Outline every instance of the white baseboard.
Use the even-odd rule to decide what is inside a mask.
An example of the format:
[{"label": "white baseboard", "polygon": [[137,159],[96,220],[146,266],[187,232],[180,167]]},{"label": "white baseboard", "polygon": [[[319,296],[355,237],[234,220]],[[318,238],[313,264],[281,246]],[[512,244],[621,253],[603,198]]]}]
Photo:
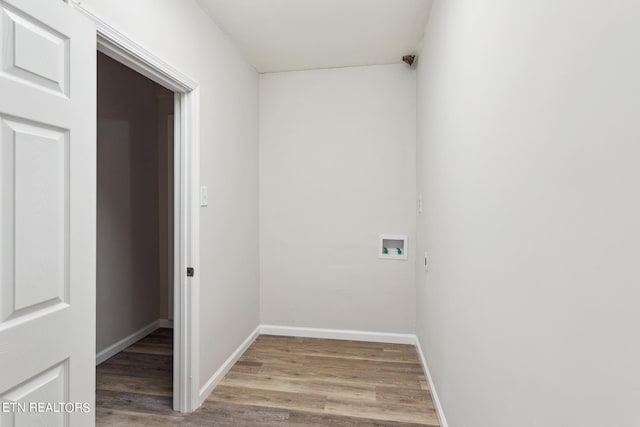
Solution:
[{"label": "white baseboard", "polygon": [[449,427],[441,404],[436,391],[434,383],[427,365],[425,357],[420,345],[417,335],[415,338],[415,346],[420,358],[423,369],[428,381],[431,395],[440,423],[441,427]]},{"label": "white baseboard", "polygon": [[158,320],[159,324],[158,324],[160,328],[169,328],[173,329],[174,325],[174,324],[173,320],[165,319],[160,319]]},{"label": "white baseboard", "polygon": [[168,327],[163,325],[167,324],[168,320],[164,319],[158,319],[138,330],[101,351],[96,356],[96,365],[98,365],[105,361],[134,343],[148,335],[160,327]]},{"label": "white baseboard", "polygon": [[414,345],[416,341],[416,336],[411,334],[406,334],[349,330],[315,328],[295,327],[271,325],[262,325],[260,329],[260,334],[267,335],[289,336],[298,337],[346,340],[385,343],[404,344]]},{"label": "white baseboard", "polygon": [[227,359],[223,364],[200,389],[199,394],[199,401],[198,406],[200,406],[238,360],[242,355],[251,345],[259,335],[261,327],[259,325],[240,345]]}]

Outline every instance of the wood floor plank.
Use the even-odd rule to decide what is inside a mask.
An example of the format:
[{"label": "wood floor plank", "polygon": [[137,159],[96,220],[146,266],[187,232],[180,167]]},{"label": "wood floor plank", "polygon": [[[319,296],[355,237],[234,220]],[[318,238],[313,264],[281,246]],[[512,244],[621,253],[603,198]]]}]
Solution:
[{"label": "wood floor plank", "polygon": [[349,401],[334,399],[328,399],[325,409],[325,413],[335,415],[340,415],[385,421],[391,421],[404,422],[427,425],[437,423],[438,419],[434,409],[417,405],[408,405],[392,404],[381,402],[377,402],[373,405],[357,401]]},{"label": "wood floor plank", "polygon": [[281,409],[247,405],[242,405],[224,402],[210,401],[206,401],[198,410],[186,417],[180,427],[198,427],[202,426],[231,427],[241,426],[262,427],[276,427],[289,426],[288,422],[290,415],[290,411]]},{"label": "wood floor plank", "polygon": [[382,386],[375,386],[376,401],[379,402],[418,405],[433,408],[433,400],[428,390]]},{"label": "wood floor plank", "polygon": [[96,406],[102,408],[136,412],[144,414],[167,415],[173,415],[172,402],[172,397],[162,396],[157,396],[139,393],[123,392],[116,392],[108,390],[97,390],[96,395]]},{"label": "wood floor plank", "polygon": [[170,337],[159,335],[151,335],[144,338],[140,342],[144,344],[151,344],[168,346],[172,346],[173,342],[172,338]]},{"label": "wood floor plank", "polygon": [[[276,337],[270,336],[261,336],[254,342],[252,350],[257,353],[264,352],[268,354],[279,355],[294,354],[298,356],[316,356],[333,357],[341,359],[368,360],[379,360],[420,363],[415,349],[411,346],[397,345],[393,348],[388,344],[355,342],[354,341],[325,340],[306,338]],[[326,341],[333,342],[340,342],[340,346],[327,345]]]},{"label": "wood floor plank", "polygon": [[146,394],[158,396],[173,396],[173,386],[171,378],[154,378],[118,375],[101,372],[96,378],[96,385],[97,389],[118,392],[129,392]]},{"label": "wood floor plank", "polygon": [[288,392],[283,391],[267,390],[257,388],[237,387],[223,385],[219,385],[207,399],[207,401],[214,401],[257,406],[285,409],[291,409],[314,412],[323,412],[327,399],[319,395]]},{"label": "wood floor plank", "polygon": [[329,426],[352,427],[439,427],[439,424],[420,424],[382,420],[367,419],[359,417],[353,417],[341,415],[321,414],[317,414],[295,411],[290,412],[287,427],[308,427]]},{"label": "wood floor plank", "polygon": [[251,373],[251,374],[259,372],[259,371],[263,364],[262,363],[240,360],[233,366],[234,372],[245,373]]},{"label": "wood floor plank", "polygon": [[97,368],[97,372],[101,373],[125,376],[130,376],[148,378],[171,377],[173,369],[173,361],[171,356],[152,354],[121,352],[101,364]]},{"label": "wood floor plank", "polygon": [[288,377],[304,379],[311,379],[320,381],[358,385],[382,385],[395,386],[420,389],[420,374],[405,374],[378,372],[369,372],[357,369],[339,368],[315,368],[302,371],[294,367],[277,364],[266,364],[260,368],[259,373],[277,377]]},{"label": "wood floor plank", "polygon": [[343,398],[357,400],[376,401],[376,387],[367,385],[347,385],[323,381],[318,381],[295,378],[274,377],[257,373],[248,374],[235,371],[230,373],[222,380],[221,385],[287,392],[307,394],[314,394],[327,397]]},{"label": "wood floor plank", "polygon": [[180,415],[176,416],[150,414],[137,412],[125,411],[98,407],[96,410],[96,427],[130,426],[137,427],[176,427],[182,424],[184,417]]},{"label": "wood floor plank", "polygon": [[131,352],[147,354],[167,355],[169,356],[173,354],[173,350],[172,346],[162,345],[147,344],[141,343],[136,343],[122,351],[127,352]]},{"label": "wood floor plank", "polygon": [[295,364],[310,363],[314,366],[330,365],[335,366],[356,367],[365,369],[372,368],[382,368],[395,371],[403,371],[422,372],[421,364],[419,362],[407,361],[396,359],[390,359],[339,358],[336,354],[328,355],[291,352],[268,352],[258,349],[252,349],[251,353],[245,353],[240,360],[248,362],[254,362],[265,363],[267,362]]}]

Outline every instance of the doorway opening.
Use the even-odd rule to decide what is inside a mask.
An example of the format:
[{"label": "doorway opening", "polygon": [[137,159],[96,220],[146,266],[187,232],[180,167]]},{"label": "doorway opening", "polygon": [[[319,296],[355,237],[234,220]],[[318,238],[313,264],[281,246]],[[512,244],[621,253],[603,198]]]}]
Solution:
[{"label": "doorway opening", "polygon": [[173,123],[173,235],[172,248],[168,247],[168,251],[173,250],[173,266],[169,287],[173,289],[173,303],[169,302],[172,295],[167,296],[169,307],[173,307],[173,399],[173,411],[191,412],[200,405],[202,395],[199,382],[199,268],[199,122],[200,88],[196,82],[80,6],[73,3],[75,8],[95,22],[97,37],[97,51],[156,83],[174,94],[173,120],[167,120],[167,133]]},{"label": "doorway opening", "polygon": [[173,399],[174,235],[174,121],[175,93],[102,53],[97,53],[97,207],[96,364],[96,397],[98,409],[117,410],[117,402],[134,400],[148,401],[152,397],[157,410],[173,411]]}]

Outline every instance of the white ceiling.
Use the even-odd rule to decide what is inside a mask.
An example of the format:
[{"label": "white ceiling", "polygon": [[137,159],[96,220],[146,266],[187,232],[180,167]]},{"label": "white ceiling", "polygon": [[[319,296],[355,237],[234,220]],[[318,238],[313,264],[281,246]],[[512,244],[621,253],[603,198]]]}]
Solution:
[{"label": "white ceiling", "polygon": [[271,72],[379,64],[399,63],[403,55],[413,53],[421,38],[427,19],[431,0],[198,0],[203,7],[243,53],[259,72]]}]

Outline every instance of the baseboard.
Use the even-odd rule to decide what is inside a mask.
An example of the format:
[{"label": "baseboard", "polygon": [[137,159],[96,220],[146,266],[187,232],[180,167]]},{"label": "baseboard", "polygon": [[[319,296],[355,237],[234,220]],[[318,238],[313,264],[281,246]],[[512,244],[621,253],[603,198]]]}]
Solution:
[{"label": "baseboard", "polygon": [[297,327],[270,325],[261,325],[260,330],[260,334],[267,335],[290,336],[299,337],[346,340],[386,343],[415,345],[416,341],[416,336],[412,334],[406,334],[349,330]]},{"label": "baseboard", "polygon": [[442,406],[438,397],[436,389],[432,378],[423,352],[421,348],[419,341],[416,336],[415,341],[415,346],[420,358],[423,369],[428,381],[430,391],[438,417],[439,418],[441,427],[448,427],[446,419]]},{"label": "baseboard", "polygon": [[261,327],[259,325],[240,345],[227,359],[223,364],[200,389],[199,394],[199,401],[198,406],[202,405],[202,404],[213,390],[243,354],[251,345],[259,335]]},{"label": "baseboard", "polygon": [[160,319],[158,320],[159,324],[159,327],[162,328],[169,328],[173,329],[174,328],[174,324],[173,320],[165,319]]},{"label": "baseboard", "polygon": [[96,354],[96,365],[100,364],[113,356],[157,329],[161,327],[167,327],[162,325],[169,321],[165,319],[158,319],[138,330]]}]

